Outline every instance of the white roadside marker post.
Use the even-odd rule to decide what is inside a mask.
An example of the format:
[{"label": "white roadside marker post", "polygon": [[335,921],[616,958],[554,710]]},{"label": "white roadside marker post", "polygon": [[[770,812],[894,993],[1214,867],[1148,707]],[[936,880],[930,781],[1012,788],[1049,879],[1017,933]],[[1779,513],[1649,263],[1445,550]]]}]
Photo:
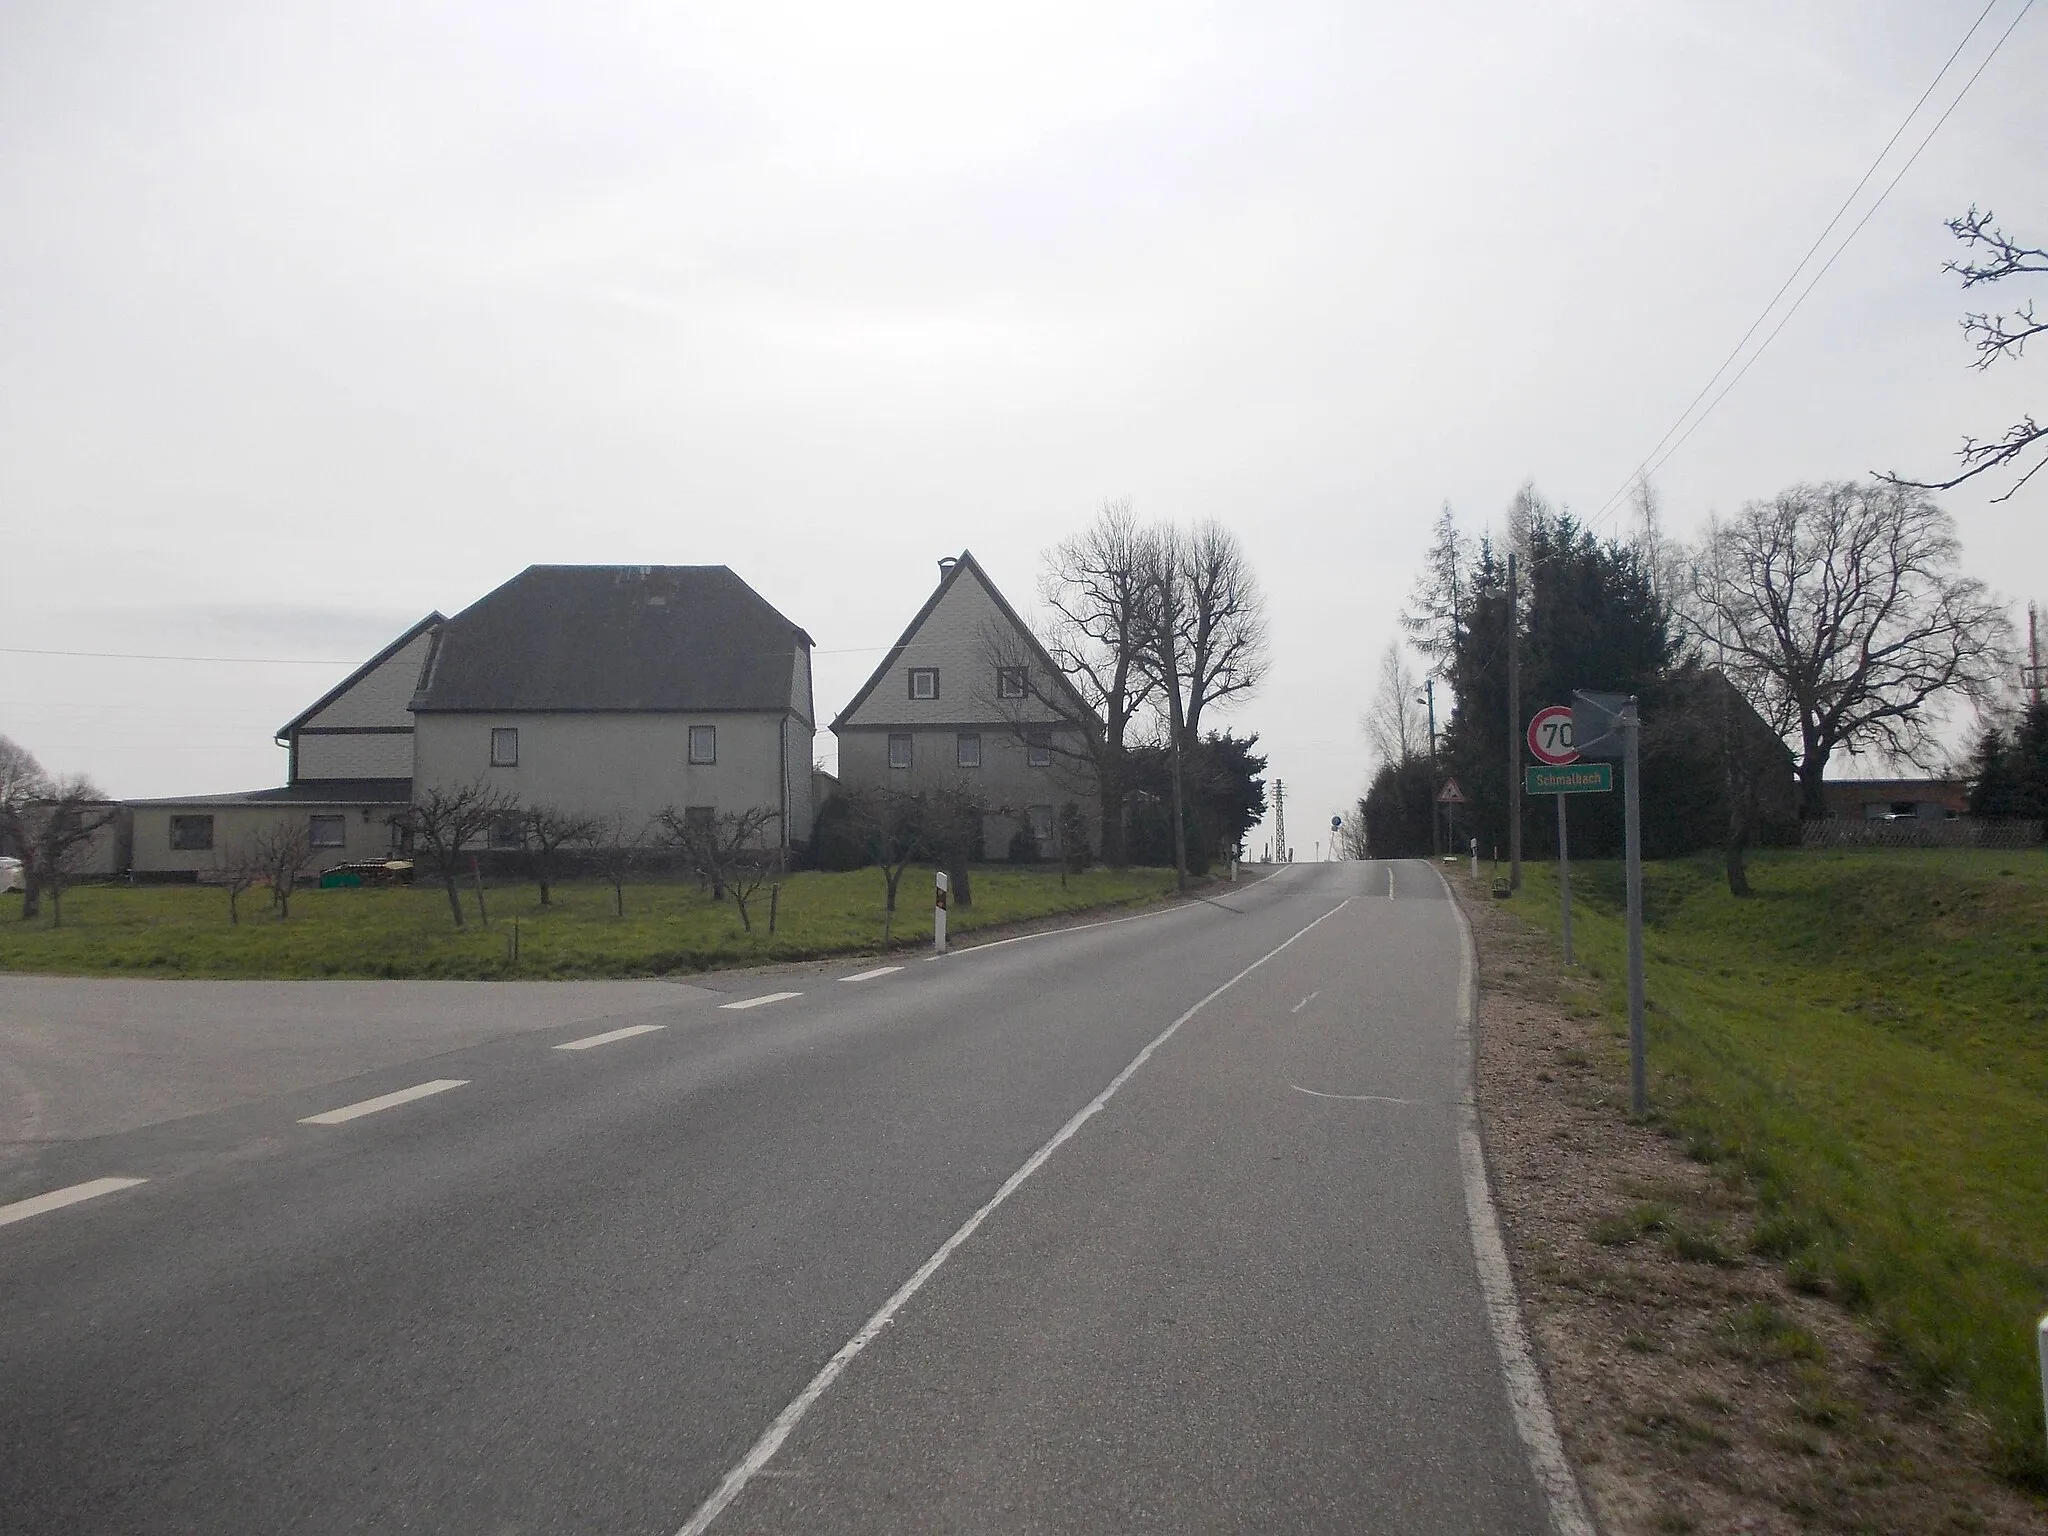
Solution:
[{"label": "white roadside marker post", "polygon": [[947,915],[949,884],[949,877],[946,871],[940,870],[936,875],[935,911],[934,916],[934,954],[941,955],[947,953]]},{"label": "white roadside marker post", "polygon": [[1479,875],[1478,838],[1475,836],[1470,839],[1471,869],[1471,878],[1477,882]]},{"label": "white roadside marker post", "polygon": [[2037,1326],[2037,1345],[2039,1354],[2044,1411],[2044,1416],[2048,1416],[2048,1315],[2043,1315]]}]

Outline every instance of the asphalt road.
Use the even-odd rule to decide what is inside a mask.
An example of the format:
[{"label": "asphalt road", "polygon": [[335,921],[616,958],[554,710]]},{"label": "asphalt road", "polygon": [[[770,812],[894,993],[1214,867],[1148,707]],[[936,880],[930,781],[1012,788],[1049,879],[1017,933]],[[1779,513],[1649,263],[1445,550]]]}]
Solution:
[{"label": "asphalt road", "polygon": [[[524,1013],[500,1034],[393,1059],[337,1081],[303,1082],[160,1123],[37,1146],[0,1168],[0,1531],[171,1531],[1148,1531],[1538,1532],[1546,1528],[1487,1324],[1461,1190],[1457,1141],[1459,925],[1426,866],[1307,865],[1187,908],[955,954],[854,981],[850,964],[712,979],[664,998],[622,992],[616,1015],[581,1001],[552,1029]],[[147,1181],[50,1210],[18,1202],[112,1177]],[[435,1090],[328,1124],[305,1120],[431,1084]]]}]

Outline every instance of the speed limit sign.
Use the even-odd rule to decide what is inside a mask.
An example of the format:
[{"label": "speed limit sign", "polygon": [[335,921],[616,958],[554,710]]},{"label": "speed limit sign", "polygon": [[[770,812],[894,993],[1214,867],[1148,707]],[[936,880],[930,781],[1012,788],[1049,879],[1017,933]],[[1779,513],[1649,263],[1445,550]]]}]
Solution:
[{"label": "speed limit sign", "polygon": [[1530,752],[1542,763],[1555,766],[1567,765],[1577,761],[1578,755],[1573,746],[1572,709],[1568,706],[1549,706],[1537,713],[1529,723],[1526,739]]}]

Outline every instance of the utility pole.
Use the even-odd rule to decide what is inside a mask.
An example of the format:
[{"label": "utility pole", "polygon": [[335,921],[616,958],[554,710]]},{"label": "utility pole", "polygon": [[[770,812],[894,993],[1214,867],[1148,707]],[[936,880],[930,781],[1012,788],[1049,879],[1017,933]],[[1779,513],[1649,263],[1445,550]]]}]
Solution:
[{"label": "utility pole", "polygon": [[1169,569],[1161,594],[1165,618],[1163,632],[1169,701],[1169,733],[1171,741],[1172,805],[1174,824],[1174,849],[1177,889],[1185,890],[1187,878],[1187,862],[1184,805],[1182,747],[1185,717],[1178,670],[1177,639],[1177,588],[1173,574]]},{"label": "utility pole", "polygon": [[1508,599],[1507,632],[1508,698],[1507,741],[1507,802],[1509,810],[1510,888],[1518,891],[1522,881],[1521,754],[1522,722],[1519,691],[1519,671],[1517,554],[1510,550],[1508,557],[1507,593]]},{"label": "utility pole", "polygon": [[1435,801],[1437,770],[1437,751],[1434,709],[1434,676],[1425,679],[1423,700],[1428,710],[1429,756],[1431,776],[1432,856],[1440,856],[1442,849],[1443,813]]},{"label": "utility pole", "polygon": [[2024,670],[2023,685],[2029,692],[2031,704],[2037,709],[2043,704],[2044,686],[2048,686],[2048,676],[2044,676],[2039,631],[2037,605],[2030,600],[2028,607],[2028,636],[2029,664]]},{"label": "utility pole", "polygon": [[1284,813],[1285,793],[1284,780],[1275,780],[1275,841],[1276,863],[1287,863],[1285,822]]}]

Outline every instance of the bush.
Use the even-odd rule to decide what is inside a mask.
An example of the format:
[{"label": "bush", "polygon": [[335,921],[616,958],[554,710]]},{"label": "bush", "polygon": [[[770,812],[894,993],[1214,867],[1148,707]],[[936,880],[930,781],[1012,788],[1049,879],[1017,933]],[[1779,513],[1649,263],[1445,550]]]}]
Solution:
[{"label": "bush", "polygon": [[1042,859],[1042,850],[1028,816],[1020,818],[1017,828],[1009,842],[1007,853],[1009,862],[1016,864],[1035,864]]},{"label": "bush", "polygon": [[852,824],[852,806],[841,796],[836,794],[827,799],[815,818],[810,849],[815,867],[823,871],[838,872],[863,868],[870,862],[867,851]]}]

